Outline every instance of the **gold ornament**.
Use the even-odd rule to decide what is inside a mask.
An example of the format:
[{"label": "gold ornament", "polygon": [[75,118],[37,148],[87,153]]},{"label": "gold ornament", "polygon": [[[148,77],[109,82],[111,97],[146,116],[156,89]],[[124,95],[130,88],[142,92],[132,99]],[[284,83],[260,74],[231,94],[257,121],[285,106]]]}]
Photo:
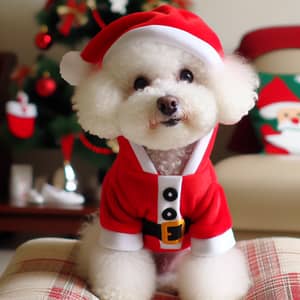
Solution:
[{"label": "gold ornament", "polygon": [[70,27],[73,24],[78,27],[83,26],[88,23],[88,18],[86,14],[87,10],[87,6],[85,2],[78,4],[73,0],[69,0],[66,5],[61,5],[57,7],[57,13],[62,19],[62,31],[67,33],[70,31]]}]

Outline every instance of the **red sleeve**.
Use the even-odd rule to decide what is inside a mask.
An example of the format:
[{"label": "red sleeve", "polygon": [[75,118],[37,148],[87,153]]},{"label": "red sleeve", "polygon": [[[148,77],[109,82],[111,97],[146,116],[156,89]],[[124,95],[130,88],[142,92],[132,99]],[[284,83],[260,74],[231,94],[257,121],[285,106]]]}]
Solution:
[{"label": "red sleeve", "polygon": [[129,202],[122,194],[118,189],[118,185],[109,179],[114,175],[112,174],[108,174],[103,184],[102,188],[100,206],[100,222],[102,227],[108,230],[115,231],[115,232],[133,234],[140,233],[142,229],[142,223],[140,219],[135,216],[132,210]]},{"label": "red sleeve", "polygon": [[223,189],[218,183],[212,183],[208,190],[203,199],[199,199],[196,209],[194,210],[194,214],[192,218],[192,224],[190,228],[190,233],[192,238],[203,239],[208,239],[217,236],[232,228],[232,222],[225,196]]}]

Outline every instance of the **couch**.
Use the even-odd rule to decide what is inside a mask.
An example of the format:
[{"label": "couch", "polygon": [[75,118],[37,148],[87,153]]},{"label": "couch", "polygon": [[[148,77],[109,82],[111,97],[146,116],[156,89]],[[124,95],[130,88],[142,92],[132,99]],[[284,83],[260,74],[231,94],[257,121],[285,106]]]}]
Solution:
[{"label": "couch", "polygon": [[[4,273],[0,279],[0,300],[53,300],[57,299],[74,300],[94,300],[99,299],[92,292],[84,279],[79,277],[75,272],[76,264],[74,259],[78,250],[79,242],[75,240],[58,238],[42,238],[29,241],[19,247]],[[290,238],[269,238],[267,239],[258,239],[239,242],[238,247],[243,251],[247,258],[253,284],[244,300],[300,300],[300,239]],[[178,295],[158,291],[152,300],[180,300]]]},{"label": "couch", "polygon": [[[249,117],[244,117],[241,122],[234,127],[221,126],[214,154],[218,178],[226,193],[233,218],[235,232],[239,239],[270,236],[300,236],[300,219],[299,215],[300,209],[300,155],[287,155],[267,154],[262,152],[262,145],[255,135],[253,125]],[[241,41],[237,51],[251,62],[258,72],[264,72],[272,74],[300,74],[300,26],[280,26],[278,27],[263,28],[246,34]],[[224,153],[223,149],[228,149]]]}]

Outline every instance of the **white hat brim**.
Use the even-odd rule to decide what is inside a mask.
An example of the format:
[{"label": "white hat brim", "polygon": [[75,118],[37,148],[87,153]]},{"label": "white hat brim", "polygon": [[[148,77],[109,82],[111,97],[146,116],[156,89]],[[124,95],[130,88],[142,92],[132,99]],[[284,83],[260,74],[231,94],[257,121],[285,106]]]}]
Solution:
[{"label": "white hat brim", "polygon": [[124,49],[124,45],[129,44],[131,40],[139,38],[153,38],[157,41],[161,41],[163,43],[171,45],[173,47],[180,48],[199,58],[206,64],[210,66],[223,66],[223,61],[220,55],[212,45],[188,32],[174,27],[162,25],[149,25],[142,27],[136,28],[125,33],[117,40],[114,43],[106,53],[103,60],[107,59],[110,55],[116,51],[121,51]]}]

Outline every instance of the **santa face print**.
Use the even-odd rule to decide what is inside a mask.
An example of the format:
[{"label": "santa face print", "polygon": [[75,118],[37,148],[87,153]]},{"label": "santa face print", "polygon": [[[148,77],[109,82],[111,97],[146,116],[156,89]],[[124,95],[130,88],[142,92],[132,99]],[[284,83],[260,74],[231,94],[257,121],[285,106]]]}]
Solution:
[{"label": "santa face print", "polygon": [[289,107],[284,107],[279,109],[277,113],[278,127],[278,133],[274,134],[266,135],[266,140],[273,145],[280,148],[285,150],[291,154],[295,154],[300,155],[300,104],[299,106]]},{"label": "santa face print", "polygon": [[299,107],[288,107],[280,109],[278,112],[277,118],[278,122],[278,129],[282,131],[287,129],[296,129],[300,130],[300,104]]}]

